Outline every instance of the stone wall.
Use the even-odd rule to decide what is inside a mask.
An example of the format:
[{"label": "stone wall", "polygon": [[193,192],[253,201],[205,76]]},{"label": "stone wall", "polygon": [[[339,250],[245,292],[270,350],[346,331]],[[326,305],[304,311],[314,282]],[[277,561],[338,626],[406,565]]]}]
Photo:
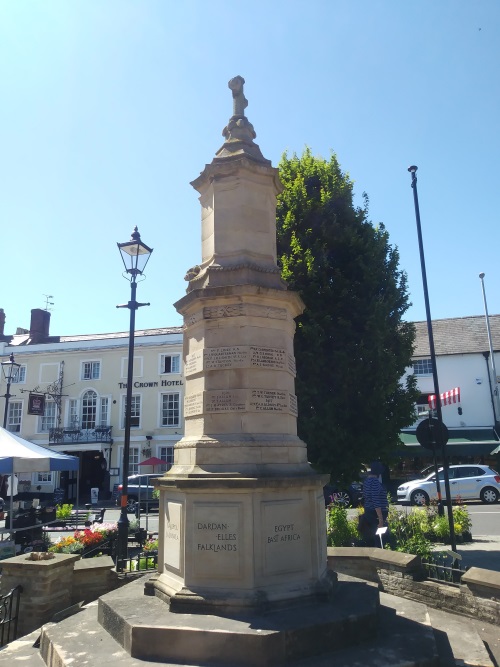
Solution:
[{"label": "stone wall", "polygon": [[109,556],[101,556],[96,558],[84,559],[75,562],[73,575],[72,598],[72,605],[81,602],[87,603],[121,586],[126,580],[119,577],[114,567],[113,559]]},{"label": "stone wall", "polygon": [[81,556],[69,554],[58,554],[52,560],[29,560],[29,555],[25,554],[2,561],[2,573],[0,591],[3,596],[17,585],[22,585],[18,623],[18,637],[26,634],[36,629],[49,620],[57,612],[71,605],[74,563]]},{"label": "stone wall", "polygon": [[492,624],[500,625],[500,573],[479,568],[472,568],[463,575],[459,587],[425,580],[425,575],[418,556],[374,548],[332,547],[328,549],[328,568],[334,571],[377,583],[380,590],[395,595],[424,603],[431,607],[479,619]]},{"label": "stone wall", "polygon": [[89,602],[125,583],[127,579],[119,578],[114,568],[114,563],[108,555],[90,559],[80,560],[80,555],[64,554],[54,554],[50,560],[31,560],[28,553],[8,559],[1,562],[2,572],[0,583],[0,594],[4,595],[17,585],[22,585],[18,624],[18,637],[33,631],[49,621],[57,613],[79,602]]}]

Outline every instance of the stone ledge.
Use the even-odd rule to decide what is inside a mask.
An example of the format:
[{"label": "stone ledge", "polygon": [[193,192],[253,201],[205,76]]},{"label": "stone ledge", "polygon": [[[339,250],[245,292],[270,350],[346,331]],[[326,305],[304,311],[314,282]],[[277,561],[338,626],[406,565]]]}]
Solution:
[{"label": "stone ledge", "polygon": [[462,582],[468,585],[473,584],[477,584],[486,585],[498,591],[500,596],[500,572],[493,571],[481,568],[472,567],[462,577]]},{"label": "stone ledge", "polygon": [[328,552],[328,568],[340,574],[344,574],[375,583],[380,590],[396,596],[424,603],[431,607],[461,615],[480,619],[495,625],[500,625],[500,573],[480,568],[472,568],[463,575],[460,586],[452,586],[426,579],[418,556],[374,548],[360,547],[329,547]]}]

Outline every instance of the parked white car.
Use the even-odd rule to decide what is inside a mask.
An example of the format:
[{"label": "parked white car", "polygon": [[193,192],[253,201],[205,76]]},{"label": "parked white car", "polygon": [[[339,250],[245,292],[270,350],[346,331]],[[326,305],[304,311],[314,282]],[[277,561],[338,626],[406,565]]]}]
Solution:
[{"label": "parked white car", "polygon": [[[500,475],[488,466],[477,464],[450,465],[449,470],[450,490],[452,499],[459,498],[463,500],[478,499],[485,503],[496,503],[500,497]],[[423,505],[428,504],[430,499],[437,499],[435,473],[432,473],[423,479],[415,480],[400,485],[397,490],[397,500],[401,503],[409,503],[415,505]],[[446,499],[446,491],[444,481],[444,472],[440,467],[439,474],[441,496]]]}]

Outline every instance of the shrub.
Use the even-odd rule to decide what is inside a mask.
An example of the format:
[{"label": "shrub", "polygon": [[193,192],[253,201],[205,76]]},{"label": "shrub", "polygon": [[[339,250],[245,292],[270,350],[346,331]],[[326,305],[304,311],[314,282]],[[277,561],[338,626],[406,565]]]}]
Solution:
[{"label": "shrub", "polygon": [[471,532],[472,522],[468,510],[466,506],[462,504],[459,504],[453,507],[453,517],[455,533],[460,535],[467,532]]},{"label": "shrub", "polygon": [[343,505],[336,503],[331,503],[327,510],[327,542],[328,546],[351,546],[358,536],[356,521],[348,519],[348,514],[347,510]]},{"label": "shrub", "polygon": [[150,539],[144,544],[143,549],[143,551],[148,552],[153,552],[158,550],[158,539]]},{"label": "shrub", "polygon": [[432,526],[432,531],[438,540],[445,541],[450,538],[449,524],[448,517],[445,515],[441,516],[435,516]]},{"label": "shrub", "polygon": [[56,505],[56,520],[65,520],[71,518],[71,513],[73,509],[73,504],[64,504],[60,505]]}]

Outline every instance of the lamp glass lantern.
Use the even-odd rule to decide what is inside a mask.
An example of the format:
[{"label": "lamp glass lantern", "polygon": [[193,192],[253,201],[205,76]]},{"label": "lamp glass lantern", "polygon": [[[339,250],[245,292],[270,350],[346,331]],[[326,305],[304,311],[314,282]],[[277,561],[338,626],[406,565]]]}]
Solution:
[{"label": "lamp glass lantern", "polygon": [[124,243],[117,243],[124,264],[125,270],[128,273],[134,278],[138,275],[142,275],[153,250],[141,241],[140,234],[136,225],[133,232],[130,240]]},{"label": "lamp glass lantern", "polygon": [[18,375],[21,364],[16,363],[14,360],[14,355],[12,352],[8,360],[10,361],[1,362],[2,370],[3,375],[6,382],[10,384],[14,381]]}]

